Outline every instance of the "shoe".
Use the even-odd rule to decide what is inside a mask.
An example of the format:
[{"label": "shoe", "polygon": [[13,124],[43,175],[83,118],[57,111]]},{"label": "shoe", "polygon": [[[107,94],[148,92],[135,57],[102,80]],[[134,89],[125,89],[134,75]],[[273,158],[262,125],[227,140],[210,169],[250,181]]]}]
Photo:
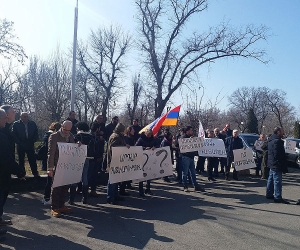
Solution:
[{"label": "shoe", "polygon": [[0,229],[0,236],[6,234],[7,232],[7,230],[5,229]]},{"label": "shoe", "polygon": [[72,209],[66,206],[60,208],[57,210],[59,210],[61,214],[69,214],[73,213]]},{"label": "shoe", "polygon": [[238,177],[233,177],[233,180],[239,181]]},{"label": "shoe", "polygon": [[291,203],[283,199],[274,199],[274,203],[280,203],[285,204],[289,204]]},{"label": "shoe", "polygon": [[225,176],[225,180],[228,181],[230,180],[228,176]]},{"label": "shoe", "polygon": [[127,192],[123,191],[125,192],[119,192],[119,195],[122,196],[130,196],[130,194],[131,193]]},{"label": "shoe", "polygon": [[266,199],[270,199],[270,200],[275,198],[273,197],[275,196],[266,196]]},{"label": "shoe", "polygon": [[141,197],[145,197],[145,194],[143,193],[139,193],[140,198]]},{"label": "shoe", "polygon": [[91,197],[95,197],[95,198],[99,196],[99,193],[98,195],[96,191],[90,191],[89,196]]},{"label": "shoe", "polygon": [[186,186],[185,185],[183,191],[186,192],[188,192],[188,187]]},{"label": "shoe", "polygon": [[0,226],[2,226],[13,225],[11,220],[0,220]]},{"label": "shoe", "polygon": [[197,185],[196,187],[195,185],[194,191],[198,191],[205,192],[205,189],[203,188],[199,185]]},{"label": "shoe", "polygon": [[85,204],[87,204],[87,197],[83,197],[82,199],[82,203]]},{"label": "shoe", "polygon": [[300,205],[300,199],[299,199],[296,204],[296,205]]},{"label": "shoe", "polygon": [[163,178],[165,182],[169,182],[170,183],[171,182],[169,178],[170,177],[165,177]]},{"label": "shoe", "polygon": [[69,205],[75,205],[74,201],[70,199],[68,202]]},{"label": "shoe", "polygon": [[118,201],[114,200],[107,199],[107,203],[110,204],[114,205],[118,205],[120,203]]},{"label": "shoe", "polygon": [[221,174],[225,174],[224,170],[222,170],[218,172]]},{"label": "shoe", "polygon": [[57,218],[62,216],[62,214],[59,209],[53,209],[52,211],[51,209],[51,214],[52,216]]},{"label": "shoe", "polygon": [[43,199],[44,200],[43,203],[45,205],[51,205],[52,202],[51,199],[47,200]]},{"label": "shoe", "polygon": [[150,189],[145,189],[145,194],[154,195],[151,191]]},{"label": "shoe", "polygon": [[116,197],[115,195],[115,200],[118,201],[124,201],[125,200],[122,196],[118,195]]},{"label": "shoe", "polygon": [[210,177],[209,176],[208,181],[213,182],[217,180],[212,177]]}]

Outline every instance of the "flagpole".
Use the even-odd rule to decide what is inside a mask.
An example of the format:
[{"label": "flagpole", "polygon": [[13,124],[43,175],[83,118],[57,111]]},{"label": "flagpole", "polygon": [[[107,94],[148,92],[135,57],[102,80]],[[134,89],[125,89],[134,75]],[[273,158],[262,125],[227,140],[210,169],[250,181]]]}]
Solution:
[{"label": "flagpole", "polygon": [[72,71],[72,75],[71,92],[71,111],[74,111],[75,95],[75,90],[76,72],[76,59],[77,41],[77,35],[78,17],[78,0],[77,1],[75,10],[74,23],[74,29],[73,46],[73,58]]}]

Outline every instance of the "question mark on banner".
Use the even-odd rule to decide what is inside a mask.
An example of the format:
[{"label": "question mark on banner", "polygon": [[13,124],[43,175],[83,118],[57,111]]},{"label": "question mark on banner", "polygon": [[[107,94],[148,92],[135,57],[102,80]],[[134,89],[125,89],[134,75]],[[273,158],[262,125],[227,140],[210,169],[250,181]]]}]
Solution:
[{"label": "question mark on banner", "polygon": [[162,168],[162,163],[164,162],[168,155],[168,152],[164,149],[160,149],[162,150],[158,150],[156,153],[156,156],[158,156],[162,153],[164,152],[165,154],[160,164],[161,169],[160,172],[162,175],[164,172],[164,170]]},{"label": "question mark on banner", "polygon": [[[144,168],[147,163],[149,159],[149,156],[145,153],[142,154],[145,155],[147,159],[146,160],[144,164],[143,165],[142,170],[144,171]],[[146,177],[147,175],[148,174],[144,172],[143,174],[143,177]]]}]

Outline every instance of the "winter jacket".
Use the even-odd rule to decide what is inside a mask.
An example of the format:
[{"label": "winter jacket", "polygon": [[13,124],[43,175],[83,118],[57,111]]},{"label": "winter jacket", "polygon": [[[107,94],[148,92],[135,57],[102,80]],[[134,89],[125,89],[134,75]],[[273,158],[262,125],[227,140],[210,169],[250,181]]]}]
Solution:
[{"label": "winter jacket", "polygon": [[88,132],[78,131],[76,135],[74,137],[75,142],[76,142],[80,141],[82,144],[87,145],[87,158],[90,159],[94,159],[96,149],[95,144],[95,137],[91,134]]},{"label": "winter jacket", "polygon": [[233,152],[233,150],[238,149],[242,149],[244,147],[243,144],[242,139],[239,137],[238,136],[235,138],[232,136],[228,137],[227,137],[225,141],[225,147],[227,155],[227,157],[233,158],[234,157]]},{"label": "winter jacket", "polygon": [[268,144],[268,167],[273,170],[276,171],[280,171],[284,173],[286,173],[287,172],[286,155],[285,156],[284,142],[281,138],[281,137],[276,134],[272,134],[270,138]]},{"label": "winter jacket", "polygon": [[34,148],[34,144],[38,139],[38,129],[36,123],[32,121],[28,121],[27,126],[28,137],[26,136],[25,125],[21,120],[14,122],[12,128],[12,133],[14,137],[18,149],[27,150],[33,150]]},{"label": "winter jacket", "polygon": [[122,134],[125,130],[125,126],[123,124],[119,123],[118,123],[113,131],[113,132],[109,138],[108,142],[107,151],[107,167],[106,171],[109,172],[111,160],[112,158],[112,147],[119,147],[126,146],[124,135]]},{"label": "winter jacket", "polygon": [[110,123],[109,124],[105,126],[105,132],[104,137],[106,141],[108,141],[113,132],[117,125],[118,124]]},{"label": "winter jacket", "polygon": [[11,144],[4,130],[5,129],[0,129],[0,142],[1,140],[0,147],[0,193],[9,191],[10,185],[11,175],[13,165],[14,167],[15,162],[14,158],[10,151],[11,151]]},{"label": "winter jacket", "polygon": [[124,136],[125,141],[126,145],[134,146],[136,142],[135,139],[135,137],[133,136]]},{"label": "winter jacket", "polygon": [[158,145],[157,142],[153,136],[153,135],[149,138],[144,134],[146,133],[142,133],[140,137],[136,143],[135,146],[142,146],[144,150],[148,147],[150,148],[154,147],[157,148],[159,147],[159,143]]}]

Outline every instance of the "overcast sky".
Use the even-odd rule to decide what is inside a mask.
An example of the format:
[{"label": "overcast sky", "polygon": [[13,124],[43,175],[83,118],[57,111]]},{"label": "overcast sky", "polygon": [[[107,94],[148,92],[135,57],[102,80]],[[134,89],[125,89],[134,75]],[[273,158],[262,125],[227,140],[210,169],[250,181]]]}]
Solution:
[{"label": "overcast sky", "polygon": [[[229,21],[231,25],[238,28],[246,24],[265,25],[270,28],[271,36],[266,43],[259,43],[260,48],[265,48],[272,61],[267,65],[251,59],[221,60],[199,71],[200,80],[205,88],[205,99],[215,99],[217,94],[221,89],[221,96],[226,96],[219,106],[222,110],[227,108],[227,96],[240,86],[263,86],[282,89],[287,93],[288,101],[298,109],[300,102],[299,96],[300,76],[300,0],[211,0],[207,11],[200,14],[199,18],[188,26],[191,30],[204,30],[208,27],[217,25],[223,21]],[[77,0],[0,0],[0,19],[6,18],[15,23],[15,32],[19,38],[19,42],[25,49],[27,55],[38,55],[46,58],[59,44],[62,49],[70,48],[73,39],[74,9]],[[134,38],[136,32],[135,11],[134,0],[79,0],[79,13],[78,38],[87,39],[91,29],[112,24],[121,25],[123,29],[132,33]],[[131,76],[139,70],[135,58],[130,58],[130,65],[133,71],[128,73],[126,81],[131,82]],[[172,98],[172,106],[182,103],[180,98]]]}]

